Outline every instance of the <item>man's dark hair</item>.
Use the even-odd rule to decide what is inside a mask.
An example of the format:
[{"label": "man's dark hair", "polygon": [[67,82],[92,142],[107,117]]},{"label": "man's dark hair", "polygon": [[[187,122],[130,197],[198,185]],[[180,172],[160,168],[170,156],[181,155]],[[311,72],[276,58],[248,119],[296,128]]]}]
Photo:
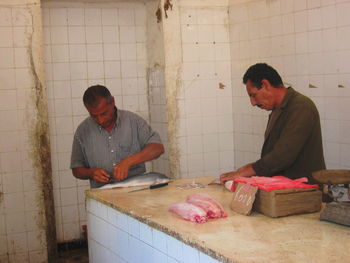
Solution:
[{"label": "man's dark hair", "polygon": [[249,79],[255,87],[256,86],[257,89],[261,89],[261,83],[263,79],[265,79],[269,81],[272,86],[277,88],[281,85],[283,84],[282,79],[276,70],[267,64],[265,63],[257,63],[257,64],[250,66],[246,72],[243,77],[243,82],[245,85]]},{"label": "man's dark hair", "polygon": [[105,86],[99,85],[93,85],[95,86],[91,86],[84,92],[83,99],[84,105],[87,106],[96,107],[98,103],[98,101],[102,98],[106,98],[109,104],[112,100],[112,96],[110,92]]}]

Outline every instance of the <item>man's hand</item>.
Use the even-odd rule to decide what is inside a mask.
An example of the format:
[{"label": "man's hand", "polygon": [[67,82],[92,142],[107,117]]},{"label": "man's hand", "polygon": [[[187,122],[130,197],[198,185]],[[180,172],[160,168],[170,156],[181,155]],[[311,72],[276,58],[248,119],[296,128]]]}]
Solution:
[{"label": "man's hand", "polygon": [[114,166],[114,172],[113,174],[116,181],[120,181],[126,179],[128,177],[128,173],[130,166],[130,165],[125,159],[119,163],[118,164]]},{"label": "man's hand", "polygon": [[237,168],[237,172],[243,172],[247,169],[250,169],[251,168],[253,163],[249,163],[243,166],[238,169]]},{"label": "man's hand", "polygon": [[141,151],[131,155],[124,159],[118,164],[114,166],[114,170],[113,175],[117,182],[126,179],[128,176],[128,172],[130,168],[138,164],[158,158],[164,151],[164,147],[162,144],[158,143],[148,143]]},{"label": "man's hand", "polygon": [[234,171],[226,173],[220,175],[220,183],[223,184],[227,181],[232,180],[233,180],[238,177],[240,177],[239,173],[237,171]]},{"label": "man's hand", "polygon": [[242,177],[246,177],[255,176],[256,174],[253,168],[252,167],[252,163],[248,163],[250,164],[247,164],[238,169],[238,170],[226,173],[220,175],[220,183],[223,184],[227,181],[237,179],[235,178]]},{"label": "man's hand", "polygon": [[91,179],[92,179],[97,182],[107,183],[109,182],[111,177],[104,169],[100,168],[93,168],[91,174]]}]

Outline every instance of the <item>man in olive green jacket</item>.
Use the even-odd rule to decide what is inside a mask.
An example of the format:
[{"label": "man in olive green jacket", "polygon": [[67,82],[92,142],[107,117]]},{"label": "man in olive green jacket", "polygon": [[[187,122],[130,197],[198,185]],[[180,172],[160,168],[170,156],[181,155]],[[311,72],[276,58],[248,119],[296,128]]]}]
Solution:
[{"label": "man in olive green jacket", "polygon": [[265,134],[265,139],[262,150],[260,159],[253,163],[248,164],[235,171],[223,174],[220,177],[221,183],[238,177],[282,175],[294,179],[306,176],[312,183],[316,182],[311,178],[311,172],[319,170],[325,169],[325,165],[323,153],[321,129],[319,114],[316,107],[311,99],[299,93],[292,88],[287,88],[284,86],[281,78],[277,71],[270,66],[264,63],[260,63],[252,66],[248,69],[243,78],[243,82],[246,86],[247,91],[252,105],[271,112]]}]

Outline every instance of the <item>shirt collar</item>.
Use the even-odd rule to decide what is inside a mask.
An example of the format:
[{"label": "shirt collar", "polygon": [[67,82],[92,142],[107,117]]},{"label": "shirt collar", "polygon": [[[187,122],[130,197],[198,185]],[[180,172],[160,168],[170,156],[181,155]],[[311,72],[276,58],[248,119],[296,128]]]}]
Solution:
[{"label": "shirt collar", "polygon": [[120,112],[121,113],[118,109],[119,108],[115,107],[116,121],[114,128],[118,127],[120,124],[121,118],[120,114],[121,116]]}]

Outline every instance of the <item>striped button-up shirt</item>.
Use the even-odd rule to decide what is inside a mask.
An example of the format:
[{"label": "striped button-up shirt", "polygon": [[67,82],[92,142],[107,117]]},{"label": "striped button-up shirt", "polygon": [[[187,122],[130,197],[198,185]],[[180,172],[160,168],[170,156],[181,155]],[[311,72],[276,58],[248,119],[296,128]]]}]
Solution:
[{"label": "striped button-up shirt", "polygon": [[[113,181],[113,167],[125,158],[142,150],[148,143],[162,143],[159,134],[151,129],[144,119],[131,112],[118,109],[116,124],[111,132],[108,132],[89,117],[86,118],[78,127],[75,133],[73,142],[70,169],[79,167],[92,168],[101,168],[107,171]],[[129,176],[145,173],[145,163],[132,166],[129,171]],[[92,188],[100,187],[105,184],[96,182],[90,179],[90,184]]]}]

